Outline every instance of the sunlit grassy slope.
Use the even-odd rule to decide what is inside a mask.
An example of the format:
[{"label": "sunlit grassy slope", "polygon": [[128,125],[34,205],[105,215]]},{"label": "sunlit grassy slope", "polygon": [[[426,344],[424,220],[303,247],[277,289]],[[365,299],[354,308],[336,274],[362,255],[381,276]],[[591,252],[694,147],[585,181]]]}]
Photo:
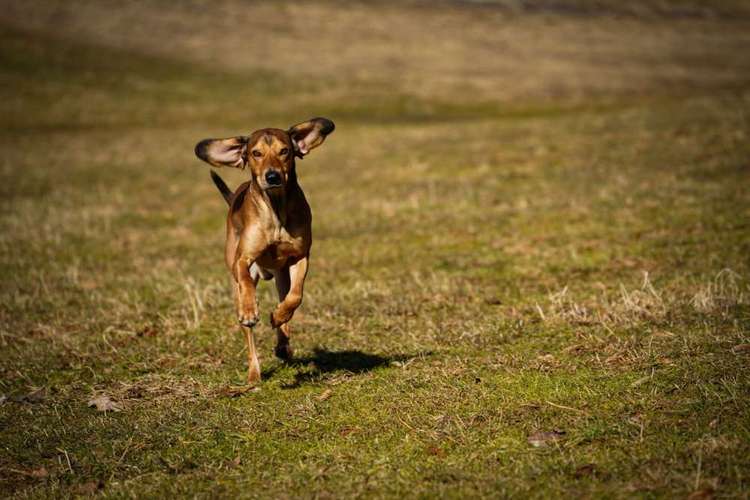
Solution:
[{"label": "sunlit grassy slope", "polygon": [[[743,497],[750,487],[750,281],[750,24],[742,5],[663,2],[656,7],[549,8],[459,6],[455,3],[184,3],[149,1],[127,6],[98,2],[8,3],[0,17],[0,401],[0,492],[2,496],[49,497],[96,494],[115,497],[208,496],[251,497],[688,496]],[[259,390],[239,395],[229,388],[243,382],[244,358],[222,256],[225,206],[192,148],[199,138],[245,133],[263,126],[284,126],[320,114],[338,123],[329,141],[297,166],[313,210],[315,239],[304,304],[293,320],[297,360],[288,366],[272,358],[273,334],[266,323],[259,330],[264,380]],[[98,412],[86,402],[105,394],[121,411]],[[261,287],[261,308],[267,313],[274,304],[272,286]],[[221,171],[233,187],[247,174]]]}]

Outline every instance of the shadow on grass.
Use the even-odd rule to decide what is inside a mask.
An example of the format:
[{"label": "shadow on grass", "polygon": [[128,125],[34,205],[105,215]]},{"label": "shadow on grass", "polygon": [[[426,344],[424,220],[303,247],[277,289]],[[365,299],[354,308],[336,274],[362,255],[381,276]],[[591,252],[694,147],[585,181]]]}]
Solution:
[{"label": "shadow on grass", "polygon": [[[412,355],[402,355],[384,356],[367,353],[357,350],[332,351],[322,348],[314,348],[313,354],[296,358],[286,363],[286,366],[291,366],[297,368],[294,381],[281,387],[285,389],[295,388],[307,383],[320,379],[326,374],[337,372],[343,372],[357,374],[368,372],[381,367],[396,366],[400,363],[406,362],[417,357],[430,355],[430,352],[422,352]],[[264,378],[270,378],[281,366],[272,368],[263,374]]]}]

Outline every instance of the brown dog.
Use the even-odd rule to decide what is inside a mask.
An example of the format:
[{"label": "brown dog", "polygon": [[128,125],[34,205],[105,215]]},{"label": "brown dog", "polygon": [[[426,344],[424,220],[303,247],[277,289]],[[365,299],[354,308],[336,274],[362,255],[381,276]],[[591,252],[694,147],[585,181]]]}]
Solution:
[{"label": "brown dog", "polygon": [[334,122],[324,118],[315,118],[294,126],[287,131],[271,128],[257,130],[250,135],[223,139],[206,139],[196,144],[195,153],[199,158],[216,167],[227,166],[250,169],[251,180],[241,184],[233,194],[220,177],[212,171],[212,178],[229,206],[225,254],[226,263],[235,282],[237,312],[241,328],[245,331],[248,361],[248,383],[259,382],[261,374],[253,337],[253,328],[259,320],[256,288],[259,278],[268,279],[274,278],[280,302],[271,314],[270,323],[277,331],[276,356],[287,360],[293,355],[289,343],[290,330],[287,324],[302,301],[304,281],[307,273],[311,240],[311,212],[302,190],[297,182],[295,158],[303,158],[311,150],[322,144],[327,135],[334,131]]}]

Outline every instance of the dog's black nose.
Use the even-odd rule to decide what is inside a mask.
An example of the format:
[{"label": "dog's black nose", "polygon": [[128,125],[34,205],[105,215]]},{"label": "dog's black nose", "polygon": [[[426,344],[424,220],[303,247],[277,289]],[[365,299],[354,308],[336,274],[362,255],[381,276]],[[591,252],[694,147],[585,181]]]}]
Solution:
[{"label": "dog's black nose", "polygon": [[266,172],[265,177],[266,181],[269,185],[274,186],[281,185],[282,180],[281,175],[278,171],[274,170],[270,170]]}]

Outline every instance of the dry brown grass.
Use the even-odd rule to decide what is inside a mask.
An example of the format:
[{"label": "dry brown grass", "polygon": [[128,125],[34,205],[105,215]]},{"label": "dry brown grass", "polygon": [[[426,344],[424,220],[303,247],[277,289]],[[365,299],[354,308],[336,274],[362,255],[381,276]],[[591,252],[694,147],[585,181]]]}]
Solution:
[{"label": "dry brown grass", "polygon": [[748,305],[748,294],[750,287],[747,280],[728,268],[717,273],[715,277],[702,283],[692,283],[674,290],[657,291],[649,278],[648,272],[644,272],[641,286],[630,290],[621,283],[615,291],[602,286],[599,294],[590,301],[577,302],[571,298],[568,287],[549,295],[548,302],[543,305],[537,304],[536,308],[544,321],[558,321],[575,325],[585,325],[598,324],[608,327],[625,327],[648,323],[657,323],[666,321],[670,315],[677,315],[691,312],[712,316],[726,316],[735,308]]}]

